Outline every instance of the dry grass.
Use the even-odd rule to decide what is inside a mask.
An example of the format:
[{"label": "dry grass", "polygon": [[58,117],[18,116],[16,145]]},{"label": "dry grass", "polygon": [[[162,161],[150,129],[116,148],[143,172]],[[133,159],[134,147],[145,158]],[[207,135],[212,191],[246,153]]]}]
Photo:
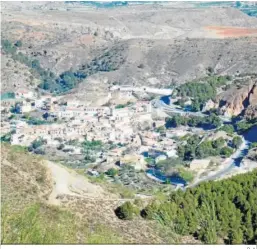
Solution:
[{"label": "dry grass", "polygon": [[[145,220],[139,217],[131,221],[124,221],[117,218],[114,211],[117,207],[123,203],[123,199],[117,200],[88,199],[65,195],[59,197],[61,205],[57,207],[49,206],[46,201],[52,189],[52,182],[47,170],[41,161],[41,157],[29,154],[21,147],[13,146],[2,144],[1,156],[2,186],[2,222],[2,243],[48,243],[52,244],[61,243],[113,244],[124,243],[136,243],[140,244],[159,243],[164,243],[168,242],[168,237],[163,238],[160,233],[160,230],[155,222]],[[118,190],[111,190],[119,194],[124,193],[124,189]]]},{"label": "dry grass", "polygon": [[1,145],[1,181],[2,203],[12,204],[13,209],[21,209],[29,203],[45,200],[51,191],[51,182],[47,170],[40,162],[41,161],[40,157],[33,155],[29,155],[22,147],[6,145]]}]

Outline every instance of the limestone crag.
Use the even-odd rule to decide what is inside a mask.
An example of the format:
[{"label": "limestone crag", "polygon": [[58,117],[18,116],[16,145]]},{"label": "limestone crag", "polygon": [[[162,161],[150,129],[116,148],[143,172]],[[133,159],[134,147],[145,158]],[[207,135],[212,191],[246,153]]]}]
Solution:
[{"label": "limestone crag", "polygon": [[242,114],[250,116],[248,117],[253,117],[257,115],[256,109],[257,105],[257,81],[252,79],[247,82],[242,87],[238,88],[236,86],[231,88],[218,96],[217,101],[219,104],[219,109],[221,113],[222,114],[226,116],[236,116]]}]

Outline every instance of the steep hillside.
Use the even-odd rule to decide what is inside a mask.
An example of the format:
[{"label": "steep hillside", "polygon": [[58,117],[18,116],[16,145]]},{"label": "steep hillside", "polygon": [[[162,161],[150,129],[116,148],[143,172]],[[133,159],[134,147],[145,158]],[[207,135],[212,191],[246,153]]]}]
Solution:
[{"label": "steep hillside", "polygon": [[255,77],[252,79],[246,78],[241,80],[242,82],[239,81],[239,85],[233,84],[232,87],[218,96],[216,101],[219,103],[219,106],[221,113],[226,115],[233,116],[231,115],[237,116],[241,114],[242,114],[251,119],[253,119],[257,116],[255,111],[257,104],[257,82]]},{"label": "steep hillside", "polygon": [[179,236],[175,235],[173,232],[163,228],[155,222],[148,221],[138,218],[132,221],[128,220],[119,220],[115,214],[114,210],[128,199],[123,199],[116,194],[108,192],[100,186],[89,182],[86,178],[53,163],[49,164],[41,158],[37,156],[29,154],[21,147],[2,144],[1,156],[2,198],[2,235],[1,239],[2,243],[44,243],[54,244],[59,243],[138,243],[144,244],[153,243],[170,243],[179,242]]},{"label": "steep hillside", "polygon": [[[85,70],[87,77],[82,85],[91,85],[92,81],[89,75],[93,74],[96,81],[102,82],[103,76],[109,83],[144,85],[169,86],[171,82],[183,83],[186,81],[206,75],[206,68],[211,67],[218,74],[252,73],[257,66],[256,61],[257,51],[256,46],[257,20],[233,8],[193,8],[188,4],[183,8],[179,4],[161,5],[143,5],[104,9],[94,9],[86,7],[78,3],[74,4],[54,3],[30,4],[22,5],[18,3],[10,5],[3,4],[2,33],[2,39],[7,39],[13,42],[22,39],[23,46],[18,50],[27,56],[37,60],[44,69],[48,69],[58,76],[68,70]],[[5,81],[7,72],[3,71],[4,85],[11,84]],[[79,93],[80,88],[76,89]]]}]

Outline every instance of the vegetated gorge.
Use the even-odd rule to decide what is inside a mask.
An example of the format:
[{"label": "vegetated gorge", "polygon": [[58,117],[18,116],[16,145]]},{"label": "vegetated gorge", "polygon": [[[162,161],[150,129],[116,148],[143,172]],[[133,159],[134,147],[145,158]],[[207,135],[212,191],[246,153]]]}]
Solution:
[{"label": "vegetated gorge", "polygon": [[1,53],[2,66],[1,115],[1,244],[8,244],[234,244],[253,244],[257,242],[257,66],[256,40],[257,30],[256,5],[243,2],[225,3],[151,3],[114,2],[110,3],[80,2],[54,2],[40,3],[15,2],[3,5]]}]

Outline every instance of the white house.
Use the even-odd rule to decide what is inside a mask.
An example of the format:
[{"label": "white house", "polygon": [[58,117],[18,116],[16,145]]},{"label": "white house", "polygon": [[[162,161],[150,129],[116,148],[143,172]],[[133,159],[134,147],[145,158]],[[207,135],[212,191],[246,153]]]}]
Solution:
[{"label": "white house", "polygon": [[30,103],[25,103],[27,104],[23,104],[20,109],[21,111],[21,113],[25,113],[30,112],[32,111],[32,107]]}]

